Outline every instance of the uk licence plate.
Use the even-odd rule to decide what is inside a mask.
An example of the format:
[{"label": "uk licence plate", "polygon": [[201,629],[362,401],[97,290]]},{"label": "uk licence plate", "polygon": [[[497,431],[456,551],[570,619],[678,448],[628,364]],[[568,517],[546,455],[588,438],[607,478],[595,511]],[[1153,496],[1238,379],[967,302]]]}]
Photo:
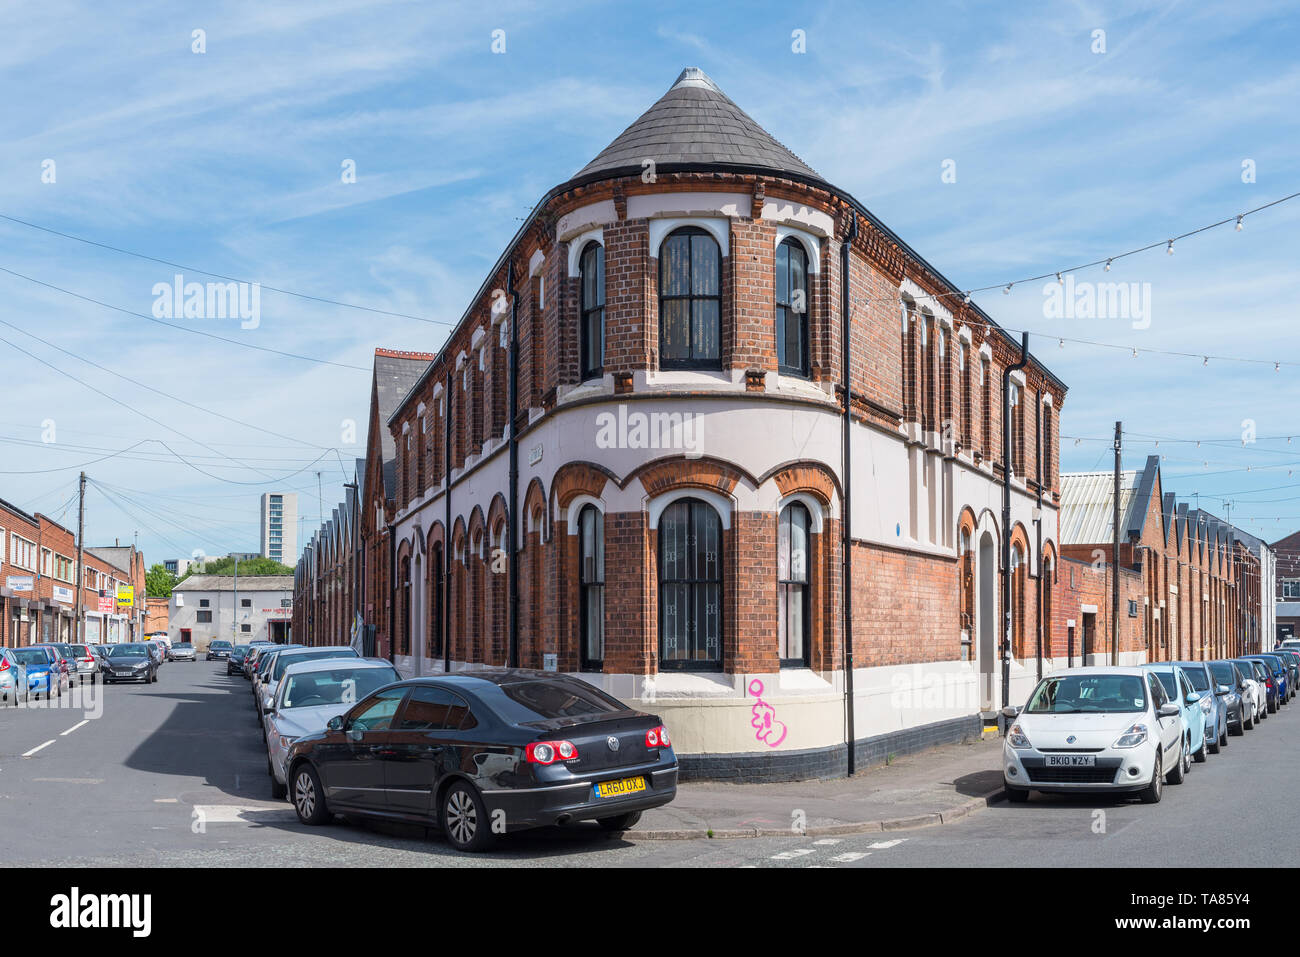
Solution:
[{"label": "uk licence plate", "polygon": [[598,796],[602,798],[618,797],[646,790],[646,781],[642,776],[618,780],[598,783],[595,788]]},{"label": "uk licence plate", "polygon": [[1095,767],[1095,755],[1062,754],[1048,754],[1046,758],[1046,767]]}]

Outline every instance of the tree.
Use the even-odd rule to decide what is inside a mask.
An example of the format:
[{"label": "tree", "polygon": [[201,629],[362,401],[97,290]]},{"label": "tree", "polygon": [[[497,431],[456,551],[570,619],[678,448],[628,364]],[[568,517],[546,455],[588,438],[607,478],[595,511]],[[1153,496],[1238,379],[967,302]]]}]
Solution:
[{"label": "tree", "polygon": [[[290,576],[294,575],[294,568],[264,557],[238,560],[238,573],[239,577]],[[202,568],[192,564],[187,572],[176,584],[194,574],[215,575],[230,577],[234,575],[236,570],[236,559],[229,557],[206,560]]]},{"label": "tree", "polygon": [[160,563],[156,563],[146,571],[146,596],[153,598],[168,598],[178,579]]}]

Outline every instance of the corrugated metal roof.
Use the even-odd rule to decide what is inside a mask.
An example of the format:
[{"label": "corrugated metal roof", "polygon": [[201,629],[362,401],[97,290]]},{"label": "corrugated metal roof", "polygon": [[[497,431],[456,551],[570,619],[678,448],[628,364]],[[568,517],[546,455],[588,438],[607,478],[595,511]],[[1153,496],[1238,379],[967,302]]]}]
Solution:
[{"label": "corrugated metal roof", "polygon": [[[1114,471],[1099,472],[1067,473],[1061,475],[1060,542],[1066,545],[1103,543],[1112,541],[1112,525],[1114,498]],[[1121,488],[1120,499],[1121,529],[1126,529],[1129,525],[1141,473],[1135,470],[1121,472]]]}]

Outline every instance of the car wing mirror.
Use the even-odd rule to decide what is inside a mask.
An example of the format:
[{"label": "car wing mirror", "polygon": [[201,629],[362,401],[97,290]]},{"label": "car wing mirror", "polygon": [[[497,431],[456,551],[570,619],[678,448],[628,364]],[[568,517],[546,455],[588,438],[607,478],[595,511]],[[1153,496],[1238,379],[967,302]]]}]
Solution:
[{"label": "car wing mirror", "polygon": [[332,731],[341,731],[343,727],[343,720],[342,716],[336,716],[327,721],[327,730]]},{"label": "car wing mirror", "polygon": [[1171,717],[1179,715],[1179,708],[1177,704],[1171,703],[1166,703],[1158,708],[1158,716],[1163,717]]},{"label": "car wing mirror", "polygon": [[1218,695],[1225,695],[1229,694],[1231,689],[1227,685],[1219,684],[1216,689]]},{"label": "car wing mirror", "polygon": [[1008,706],[1001,709],[1001,713],[1008,718],[1014,718],[1018,716],[1024,708],[1021,706]]},{"label": "car wing mirror", "polygon": [[1200,699],[1200,693],[1193,692],[1186,695],[1186,704],[1193,704],[1197,703]]}]

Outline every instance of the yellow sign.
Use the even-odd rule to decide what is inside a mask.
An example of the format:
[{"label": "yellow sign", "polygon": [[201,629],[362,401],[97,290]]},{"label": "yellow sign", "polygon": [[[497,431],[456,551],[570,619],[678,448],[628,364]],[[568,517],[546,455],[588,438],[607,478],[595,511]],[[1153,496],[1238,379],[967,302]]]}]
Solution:
[{"label": "yellow sign", "polygon": [[133,597],[134,591],[133,586],[127,586],[119,586],[116,595],[116,603],[118,608],[129,608],[133,606]]}]

